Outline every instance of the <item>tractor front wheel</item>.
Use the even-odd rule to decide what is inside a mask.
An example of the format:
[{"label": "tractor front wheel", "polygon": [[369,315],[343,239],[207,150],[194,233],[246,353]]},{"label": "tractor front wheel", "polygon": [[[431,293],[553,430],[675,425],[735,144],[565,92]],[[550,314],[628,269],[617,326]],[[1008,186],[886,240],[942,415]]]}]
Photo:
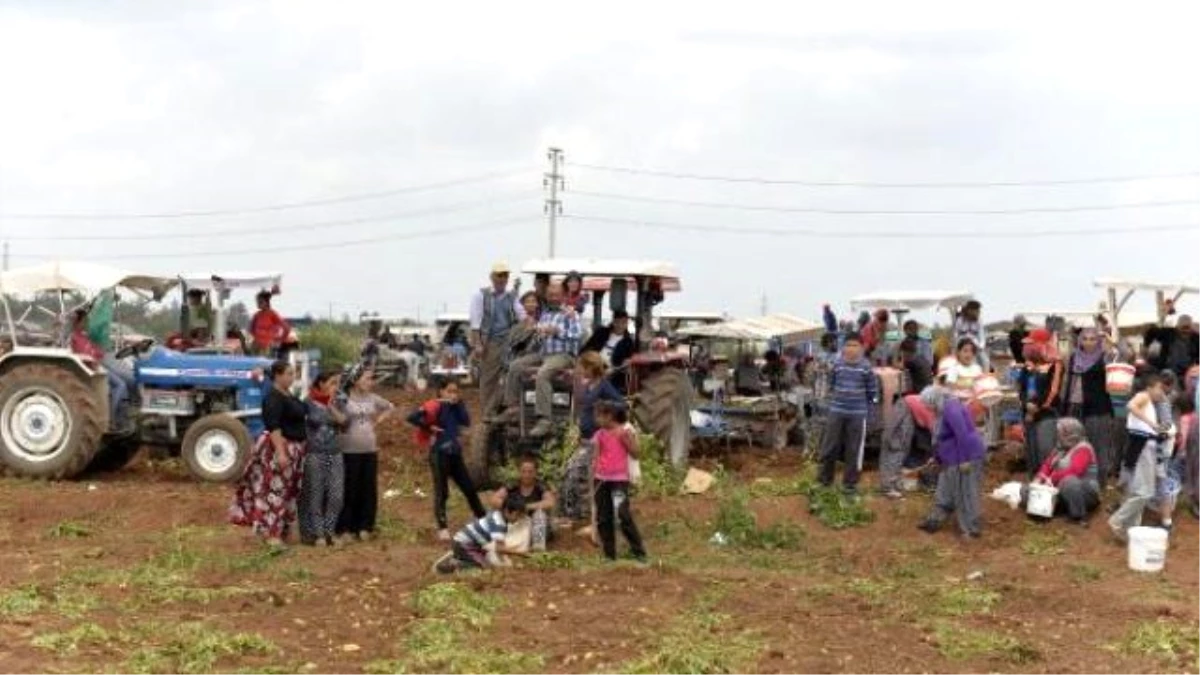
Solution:
[{"label": "tractor front wheel", "polygon": [[66,367],[44,363],[29,363],[16,366],[3,375],[3,386],[0,390],[0,464],[19,477],[47,479],[73,478],[83,472],[101,445],[106,415],[104,403],[85,379]]},{"label": "tractor front wheel", "polygon": [[246,426],[237,418],[229,414],[219,413],[205,416],[190,425],[182,440],[181,455],[190,473],[197,478],[206,482],[225,483],[241,478],[253,450],[253,441]]},{"label": "tractor front wheel", "polygon": [[684,371],[676,368],[664,368],[644,378],[635,399],[633,414],[635,419],[644,431],[656,436],[664,445],[669,459],[674,466],[682,469],[688,462],[691,440],[691,412],[693,393],[691,382]]}]

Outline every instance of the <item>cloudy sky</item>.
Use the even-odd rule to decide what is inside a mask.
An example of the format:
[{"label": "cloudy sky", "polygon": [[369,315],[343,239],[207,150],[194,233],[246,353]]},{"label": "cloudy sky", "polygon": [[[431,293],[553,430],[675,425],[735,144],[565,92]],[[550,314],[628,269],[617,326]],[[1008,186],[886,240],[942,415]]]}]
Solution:
[{"label": "cloudy sky", "polygon": [[[964,288],[976,292],[992,316],[1022,309],[1091,309],[1099,298],[1090,281],[1102,274],[1197,282],[1200,211],[1200,99],[1195,3],[1143,3],[1113,12],[1100,3],[995,3],[998,13],[963,12],[963,3],[722,3],[720,12],[695,2],[595,3],[568,13],[577,3],[212,2],[0,2],[0,238],[9,241],[12,267],[56,257],[96,259],[155,273],[268,269],[284,272],[284,311],[408,314],[461,310],[495,259],[518,265],[547,251],[541,187],[547,146],[563,147],[566,158],[559,256],[666,258],[682,267],[685,291],[671,307],[757,314],[765,293],[769,309],[817,318],[820,303],[885,288]],[[699,180],[594,168],[613,167],[759,181]],[[1145,180],[1044,184],[1048,181],[1165,175]],[[1036,185],[951,187],[946,184],[999,182]]]}]

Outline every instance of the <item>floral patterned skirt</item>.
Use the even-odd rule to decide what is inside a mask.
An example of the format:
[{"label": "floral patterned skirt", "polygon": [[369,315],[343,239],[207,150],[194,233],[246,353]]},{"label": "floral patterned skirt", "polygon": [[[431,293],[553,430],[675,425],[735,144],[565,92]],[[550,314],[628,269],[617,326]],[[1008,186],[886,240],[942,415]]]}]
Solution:
[{"label": "floral patterned skirt", "polygon": [[287,465],[280,466],[269,434],[264,433],[257,440],[245,472],[236,485],[234,499],[229,510],[229,521],[236,525],[251,527],[255,533],[265,538],[285,538],[291,525],[297,518],[297,503],[303,471],[304,443],[290,441],[286,442]]}]

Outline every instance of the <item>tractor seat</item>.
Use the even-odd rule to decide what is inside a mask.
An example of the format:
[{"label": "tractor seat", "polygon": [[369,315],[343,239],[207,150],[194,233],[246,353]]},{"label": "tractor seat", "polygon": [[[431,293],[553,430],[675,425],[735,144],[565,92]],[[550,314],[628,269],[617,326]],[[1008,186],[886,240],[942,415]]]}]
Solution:
[{"label": "tractor seat", "polygon": [[[554,390],[559,391],[572,391],[575,385],[574,372],[572,368],[555,373],[551,379]],[[532,386],[535,380],[538,369],[537,367],[527,368],[523,373],[522,382],[526,385]]]}]

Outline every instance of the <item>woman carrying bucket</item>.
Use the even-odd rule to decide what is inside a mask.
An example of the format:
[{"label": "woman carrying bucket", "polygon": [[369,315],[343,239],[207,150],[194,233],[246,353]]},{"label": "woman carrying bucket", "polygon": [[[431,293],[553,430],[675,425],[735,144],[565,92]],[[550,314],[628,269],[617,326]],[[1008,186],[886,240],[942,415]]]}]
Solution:
[{"label": "woman carrying bucket", "polygon": [[[1057,447],[1038,471],[1022,501],[1028,501],[1028,493],[1047,487],[1056,489],[1059,510],[1065,510],[1069,519],[1074,523],[1086,527],[1088,515],[1100,504],[1100,491],[1096,452],[1085,436],[1085,425],[1076,418],[1060,418],[1056,423]],[[1049,513],[1035,514],[1045,516],[1052,515],[1053,509]]]}]

